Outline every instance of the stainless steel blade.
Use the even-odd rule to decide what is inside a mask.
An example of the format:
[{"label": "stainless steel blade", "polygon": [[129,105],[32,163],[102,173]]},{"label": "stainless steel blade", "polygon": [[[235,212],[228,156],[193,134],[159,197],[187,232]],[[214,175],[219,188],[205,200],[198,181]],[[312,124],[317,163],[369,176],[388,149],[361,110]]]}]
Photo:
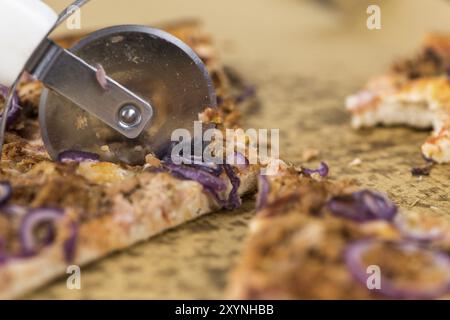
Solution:
[{"label": "stainless steel blade", "polygon": [[100,63],[106,71],[107,75],[151,104],[154,114],[142,134],[134,139],[127,138],[85,111],[67,99],[49,90],[43,90],[40,106],[40,121],[43,139],[46,147],[53,159],[57,158],[60,153],[67,150],[79,150],[93,152],[99,154],[103,160],[125,162],[131,164],[143,164],[146,155],[151,152],[158,154],[167,149],[173,131],[178,128],[185,128],[192,132],[199,113],[207,107],[216,107],[216,99],[212,82],[202,62],[190,48],[178,39],[163,31],[143,26],[134,26],[128,25],[108,28],[95,32],[79,42],[70,51],[91,65]]},{"label": "stainless steel blade", "polygon": [[[137,138],[146,127],[152,116],[153,110],[149,103],[104,74],[104,89],[99,83],[96,74],[98,70],[69,51],[58,46],[52,41],[48,40],[41,43],[41,50],[37,50],[34,55],[37,60],[30,60],[25,69],[45,85],[45,87],[68,99],[78,106],[96,117],[123,135],[129,138]],[[132,107],[137,116],[134,122],[129,124],[123,123],[120,115],[122,111]]]}]

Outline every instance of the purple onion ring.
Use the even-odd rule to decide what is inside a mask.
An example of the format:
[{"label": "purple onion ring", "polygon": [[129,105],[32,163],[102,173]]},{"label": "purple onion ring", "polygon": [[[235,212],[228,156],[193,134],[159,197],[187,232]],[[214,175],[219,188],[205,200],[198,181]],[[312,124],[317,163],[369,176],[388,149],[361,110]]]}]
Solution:
[{"label": "purple onion ring", "polygon": [[448,293],[450,289],[450,259],[445,253],[428,250],[421,246],[415,243],[405,242],[385,242],[374,240],[362,240],[351,244],[344,250],[345,261],[349,271],[355,279],[365,286],[369,275],[366,271],[367,266],[364,264],[363,255],[369,251],[374,246],[379,244],[393,246],[395,249],[412,254],[416,253],[427,256],[434,264],[426,269],[427,270],[433,267],[441,269],[445,276],[442,282],[433,286],[418,288],[403,288],[389,279],[383,276],[383,270],[382,261],[378,264],[381,271],[381,280],[380,289],[377,289],[377,293],[381,294],[394,299],[434,299],[439,297]]},{"label": "purple onion ring", "polygon": [[67,263],[71,263],[75,260],[76,247],[79,230],[78,224],[74,222],[73,221],[70,225],[70,234],[69,238],[65,240],[63,246],[65,260]]},{"label": "purple onion ring", "polygon": [[[223,172],[223,169],[221,165],[216,164],[212,162],[206,162],[200,157],[194,155],[189,157],[185,157],[177,155],[174,160],[169,156],[163,159],[164,162],[176,165],[182,164],[205,171],[216,176],[220,176]],[[176,163],[173,163],[175,159]]]},{"label": "purple onion ring", "polygon": [[235,166],[241,170],[247,169],[249,165],[249,161],[242,153],[238,152],[231,153],[233,154],[228,155],[226,162],[227,164]]},{"label": "purple onion ring", "polygon": [[328,176],[329,172],[329,168],[327,164],[325,162],[321,162],[319,167],[316,169],[301,168],[301,172],[306,175],[309,176],[310,176],[315,173],[319,174],[320,176],[324,178]]},{"label": "purple onion ring", "polygon": [[268,179],[266,175],[259,175],[258,178],[259,191],[256,203],[256,209],[259,210],[263,209],[267,205],[269,192],[270,192],[270,185]]},{"label": "purple onion ring", "polygon": [[390,201],[387,197],[380,193],[368,190],[363,190],[352,194],[336,196],[330,199],[327,205],[329,209],[334,215],[360,222],[379,220],[383,220],[392,221],[397,213],[397,208],[395,204]]},{"label": "purple onion ring", "polygon": [[6,204],[1,206],[0,211],[2,213],[9,216],[23,216],[28,212],[28,208],[25,207],[20,205],[12,204]]},{"label": "purple onion ring", "polygon": [[216,176],[210,173],[200,169],[184,165],[177,165],[169,163],[163,164],[170,172],[175,174],[180,177],[190,180],[196,181],[206,188],[212,190],[216,192],[221,192],[226,190],[227,186],[223,180]]},{"label": "purple onion ring", "polygon": [[238,193],[238,190],[241,182],[239,177],[236,174],[231,166],[225,163],[224,168],[224,169],[231,183],[232,187],[228,197],[228,202],[226,206],[226,208],[230,210],[238,208],[241,206],[242,202]]},{"label": "purple onion ring", "polygon": [[48,245],[53,241],[54,237],[54,223],[63,217],[64,213],[63,209],[51,208],[39,208],[35,209],[31,209],[23,218],[20,227],[20,240],[23,254],[27,255],[34,254],[36,251],[38,244],[36,239],[34,233],[36,227],[43,223],[50,223],[47,233],[44,240],[44,245]]},{"label": "purple onion ring", "polygon": [[8,256],[6,252],[6,243],[5,239],[0,236],[0,266],[5,263],[8,259]]},{"label": "purple onion ring", "polygon": [[92,162],[96,162],[100,161],[100,156],[97,154],[83,151],[71,150],[67,150],[62,152],[58,155],[58,162],[64,163],[75,162],[79,163],[88,161]]}]

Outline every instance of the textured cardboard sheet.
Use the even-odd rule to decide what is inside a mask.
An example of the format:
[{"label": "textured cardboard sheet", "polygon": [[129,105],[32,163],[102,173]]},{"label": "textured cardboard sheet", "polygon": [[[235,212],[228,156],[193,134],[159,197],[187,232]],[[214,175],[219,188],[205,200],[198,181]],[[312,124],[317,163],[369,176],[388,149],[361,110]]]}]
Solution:
[{"label": "textured cardboard sheet", "polygon": [[[321,149],[321,155],[311,166],[322,160],[330,164],[332,179],[355,178],[361,186],[385,191],[401,207],[404,213],[414,212],[441,216],[450,222],[450,165],[437,166],[428,178],[411,177],[410,168],[423,163],[419,147],[429,133],[405,128],[379,128],[356,132],[349,127],[349,118],[342,106],[346,95],[360,87],[369,76],[382,71],[394,58],[412,53],[425,33],[436,30],[450,31],[450,4],[446,1],[401,0],[371,1],[380,5],[382,10],[382,30],[368,31],[365,23],[368,1],[337,1],[337,5],[323,6],[312,1],[286,0],[207,1],[203,0],[181,1],[116,1],[112,8],[107,0],[98,0],[82,13],[86,28],[128,21],[135,23],[159,22],[184,17],[198,17],[204,20],[207,27],[216,38],[224,60],[258,88],[259,106],[245,111],[245,127],[281,128],[281,157],[300,164],[303,151],[308,148]],[[84,268],[82,272],[82,290],[69,291],[63,278],[29,296],[29,298],[175,298],[222,298],[228,270],[237,258],[247,232],[247,225],[253,210],[253,202],[250,198],[239,211],[233,212],[219,212],[190,223]],[[355,157],[362,160],[359,166],[347,166]],[[100,9],[108,10],[101,15],[94,15]],[[55,4],[60,7],[61,2],[54,0]]]}]

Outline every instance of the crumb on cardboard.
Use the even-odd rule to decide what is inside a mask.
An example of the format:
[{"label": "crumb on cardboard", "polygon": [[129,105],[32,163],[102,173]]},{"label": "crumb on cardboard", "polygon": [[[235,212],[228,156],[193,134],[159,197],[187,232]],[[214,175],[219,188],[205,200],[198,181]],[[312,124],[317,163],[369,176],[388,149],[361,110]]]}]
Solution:
[{"label": "crumb on cardboard", "polygon": [[352,161],[347,165],[351,167],[354,166],[359,166],[362,162],[363,161],[359,158],[356,158],[352,160]]}]

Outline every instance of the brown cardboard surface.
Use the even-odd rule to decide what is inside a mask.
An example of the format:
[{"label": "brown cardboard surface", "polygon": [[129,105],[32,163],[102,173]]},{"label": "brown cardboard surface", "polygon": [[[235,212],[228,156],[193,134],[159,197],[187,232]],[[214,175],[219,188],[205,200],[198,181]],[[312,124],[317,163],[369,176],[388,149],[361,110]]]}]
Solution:
[{"label": "brown cardboard surface", "polygon": [[[96,0],[82,11],[83,29],[121,23],[157,23],[187,17],[197,17],[205,21],[206,27],[216,39],[224,61],[258,88],[259,106],[245,111],[245,127],[268,128],[281,128],[281,157],[300,164],[303,151],[309,147],[321,150],[320,160],[326,161],[331,166],[331,179],[356,178],[361,186],[385,191],[399,205],[405,214],[412,212],[441,216],[450,220],[450,165],[436,166],[429,177],[419,178],[410,176],[410,168],[423,163],[419,148],[429,133],[399,127],[352,131],[343,104],[345,96],[359,88],[369,76],[383,71],[394,58],[413,53],[425,33],[432,31],[450,31],[450,2],[442,0],[407,0],[369,1],[382,7],[382,30],[369,31],[366,27],[366,9],[369,2],[356,0],[319,1],[336,5],[322,5],[314,1],[288,0],[272,0],[218,1],[196,0],[151,1],[137,0],[122,1]],[[67,290],[64,277],[33,294],[28,298],[175,298],[222,298],[228,270],[237,258],[247,232],[247,225],[253,210],[253,201],[249,198],[240,210],[233,212],[219,212],[190,223],[84,268],[82,272],[82,290]],[[48,0],[59,9],[65,4],[59,0]],[[363,162],[358,166],[347,166],[356,157]],[[63,25],[58,33],[68,32]]]}]

